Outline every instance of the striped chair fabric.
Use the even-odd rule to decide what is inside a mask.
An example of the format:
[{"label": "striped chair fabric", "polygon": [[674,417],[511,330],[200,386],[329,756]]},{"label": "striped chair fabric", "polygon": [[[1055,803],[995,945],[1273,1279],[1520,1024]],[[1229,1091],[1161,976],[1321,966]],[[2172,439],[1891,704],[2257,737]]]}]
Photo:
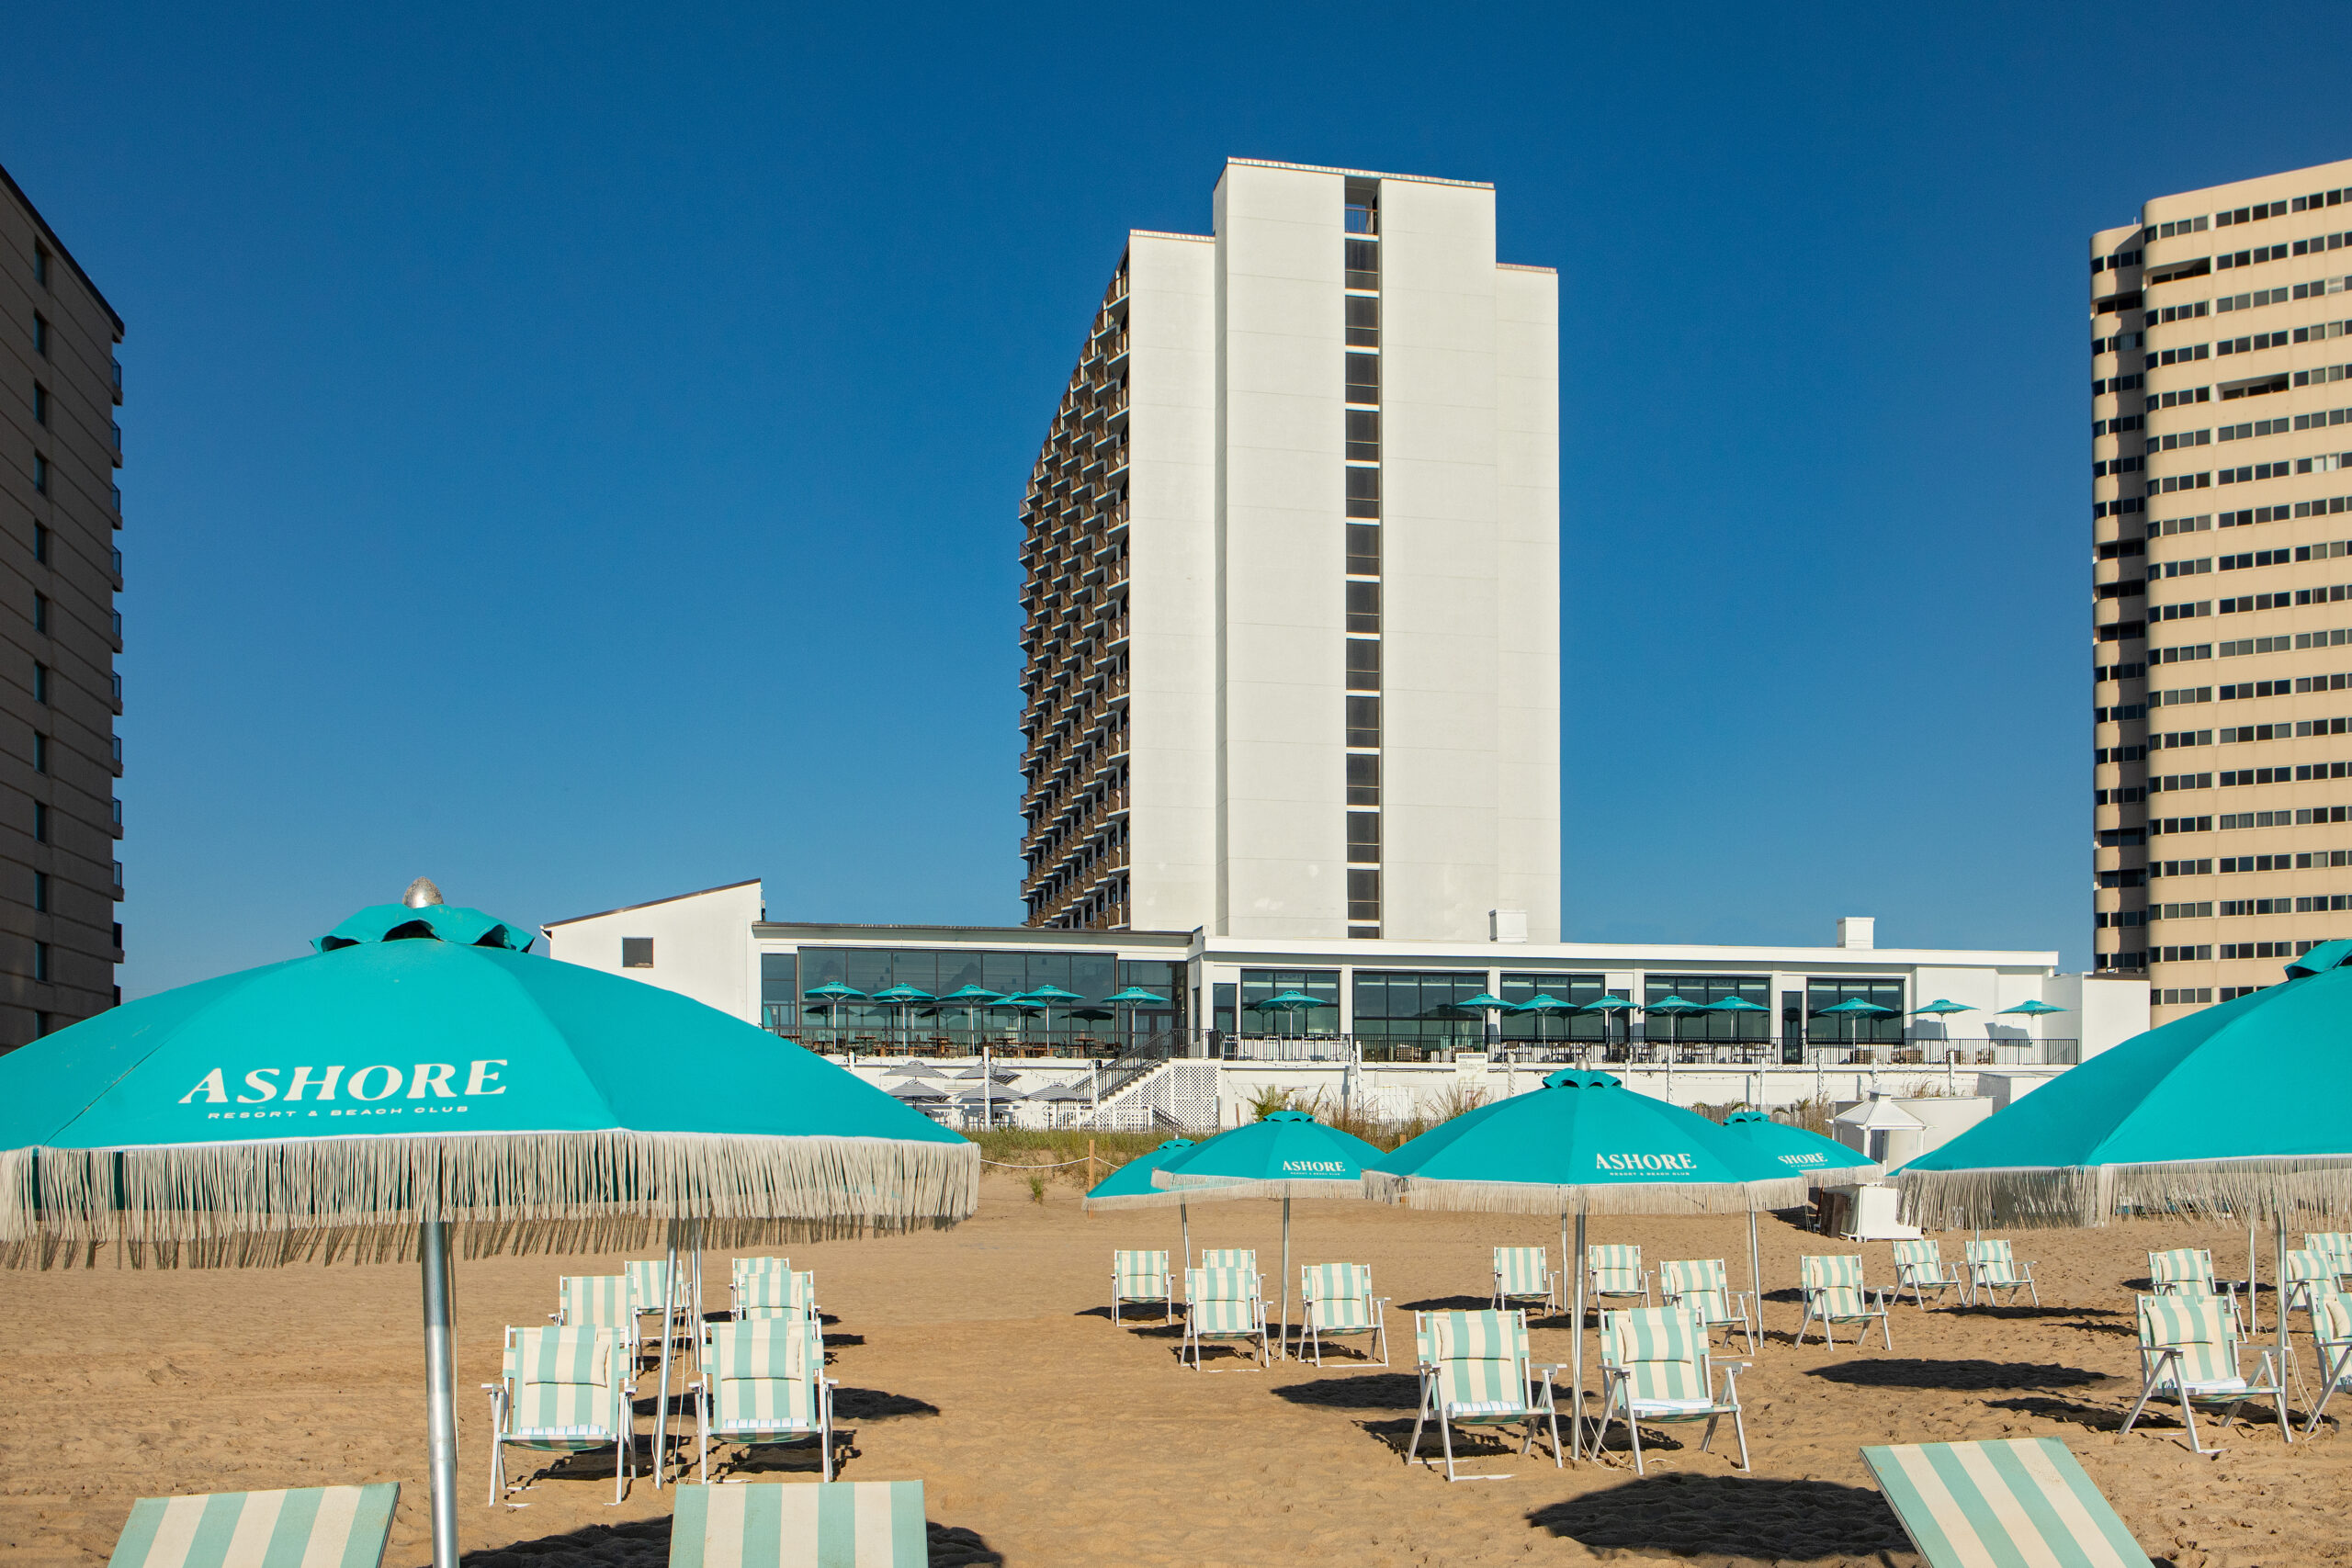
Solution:
[{"label": "striped chair fabric", "polygon": [[1692,1314],[1681,1308],[1643,1308],[1603,1313],[1600,1339],[1604,1366],[1624,1373],[1634,1411],[1643,1416],[1678,1416],[1704,1412],[1713,1406],[1707,1382],[1702,1326]]},{"label": "striped chair fabric", "polygon": [[1930,1286],[1940,1285],[1951,1286],[1962,1283],[1961,1275],[1951,1269],[1941,1258],[1939,1244],[1932,1239],[1897,1240],[1893,1243],[1893,1255],[1899,1275],[1907,1275],[1912,1281]]},{"label": "striped chair fabric", "polygon": [[1518,1300],[1540,1299],[1547,1303],[1554,1303],[1555,1280],[1548,1265],[1548,1252],[1544,1247],[1497,1247],[1493,1249],[1494,1301],[1498,1307]]},{"label": "striped chair fabric", "polygon": [[1201,1268],[1187,1270],[1186,1292],[1194,1337],[1253,1337],[1263,1331],[1262,1303],[1259,1276],[1253,1271],[1233,1269]]},{"label": "striped chair fabric", "polygon": [[2219,1297],[2200,1294],[2145,1295],[2138,1298],[2140,1349],[2144,1379],[2143,1391],[2120,1430],[2128,1433],[2153,1395],[2165,1393],[2179,1400],[2192,1450],[2204,1452],[2194,1421],[2194,1405],[2223,1405],[2222,1423],[2225,1428],[2246,1399],[2258,1396],[2274,1399],[2282,1438],[2290,1442],[2283,1393],[2270,1353],[2263,1352],[2259,1378],[2248,1379],[2241,1360],[2237,1320],[2229,1304]]},{"label": "striped chair fabric", "polygon": [[2158,1293],[2186,1292],[2209,1294],[2215,1293],[2214,1271],[2211,1252],[2204,1249],[2183,1248],[2147,1253],[2149,1277]]},{"label": "striped chair fabric", "polygon": [[706,1369],[713,1386],[713,1431],[738,1439],[763,1435],[804,1435],[820,1427],[819,1389],[825,1359],[821,1329],[806,1316],[789,1314],[712,1325],[706,1341]]},{"label": "striped chair fabric", "polygon": [[2315,1431],[2328,1401],[2337,1390],[2352,1390],[2352,1295],[2335,1290],[2319,1290],[2312,1294],[2311,1311],[2312,1336],[2320,1375],[2319,1396],[2305,1423],[2306,1434]]},{"label": "striped chair fabric", "polygon": [[611,1326],[626,1329],[634,1338],[637,1301],[628,1274],[562,1277],[560,1283],[560,1325],[567,1327]]},{"label": "striped chair fabric", "polygon": [[1422,1364],[1436,1369],[1437,1413],[1444,1419],[1465,1423],[1510,1423],[1523,1420],[1529,1412],[1528,1345],[1524,1314],[1489,1310],[1424,1313],[1417,1314],[1417,1339]]},{"label": "striped chair fabric", "polygon": [[1301,1272],[1301,1297],[1310,1322],[1323,1333],[1368,1331],[1374,1326],[1371,1275],[1368,1266],[1348,1263],[1303,1266]]},{"label": "striped chair fabric", "polygon": [[400,1489],[396,1483],[365,1485],[137,1499],[111,1556],[109,1568],[376,1568],[382,1559]]},{"label": "striped chair fabric", "polygon": [[[637,1313],[643,1314],[660,1313],[663,1309],[667,1271],[667,1259],[628,1260],[624,1267],[634,1296]],[[684,1307],[682,1277],[681,1299],[675,1305]]]},{"label": "striped chair fabric", "polygon": [[1169,1254],[1165,1251],[1114,1251],[1114,1294],[1122,1301],[1163,1301],[1170,1292]]},{"label": "striped chair fabric", "polygon": [[505,1426],[500,1442],[562,1452],[613,1445],[623,1428],[623,1371],[622,1330],[610,1325],[574,1326],[510,1328],[503,1371],[508,1392]]},{"label": "striped chair fabric", "polygon": [[738,1257],[731,1259],[729,1280],[730,1300],[740,1301],[747,1280],[762,1275],[791,1272],[789,1258],[770,1257]]},{"label": "striped chair fabric", "polygon": [[1807,1292],[1829,1288],[1849,1288],[1859,1290],[1864,1286],[1863,1259],[1860,1255],[1823,1255],[1800,1257],[1801,1287]]},{"label": "striped chair fabric", "polygon": [[781,1271],[748,1275],[737,1292],[736,1314],[739,1321],[787,1315],[814,1317],[818,1311],[812,1271]]},{"label": "striped chair fabric", "polygon": [[2008,1239],[1972,1240],[1964,1243],[1964,1261],[1972,1298],[1976,1291],[2008,1291],[2011,1302],[2018,1291],[2026,1291],[2038,1306],[2038,1286],[2032,1277],[2030,1263],[2020,1263],[2014,1256],[2013,1245]]},{"label": "striped chair fabric", "polygon": [[927,1568],[929,1554],[922,1481],[719,1485],[677,1485],[668,1568]]},{"label": "striped chair fabric", "polygon": [[1800,1286],[1806,1306],[1799,1335],[1801,1343],[1806,1325],[1815,1320],[1822,1321],[1826,1337],[1830,1337],[1830,1325],[1840,1323],[1862,1325],[1856,1344],[1866,1338],[1868,1321],[1877,1320],[1891,1349],[1885,1294],[1871,1291],[1863,1281],[1863,1258],[1859,1255],[1815,1255],[1800,1257]]},{"label": "striped chair fabric", "polygon": [[1203,1251],[1195,1267],[1204,1270],[1236,1270],[1254,1274],[1258,1271],[1254,1249],[1241,1248],[1238,1249],[1208,1249]]},{"label": "striped chair fabric", "polygon": [[1629,1298],[1638,1296],[1646,1300],[1648,1292],[1642,1265],[1642,1251],[1638,1246],[1593,1246],[1587,1247],[1587,1265],[1590,1289],[1596,1296],[1603,1298]]},{"label": "striped chair fabric", "polygon": [[2342,1258],[2352,1258],[2352,1233],[2305,1233],[2303,1239],[2304,1249],[2330,1253]]},{"label": "striped chair fabric", "polygon": [[1720,1259],[1663,1260],[1658,1271],[1660,1292],[1665,1304],[1694,1314],[1707,1331],[1724,1326],[1736,1326],[1749,1337],[1751,1350],[1754,1346],[1753,1327],[1745,1304],[1745,1293],[1732,1292],[1724,1261]]},{"label": "striped chair fabric", "polygon": [[2043,1438],[1948,1444],[1865,1447],[1860,1450],[1887,1501],[1929,1568],[2006,1568],[2027,1562],[2045,1568],[2151,1568],[2151,1562],[2061,1439]]},{"label": "striped chair fabric", "polygon": [[2314,1291],[2333,1292],[2344,1270],[2343,1261],[2335,1255],[2309,1249],[2288,1251],[2284,1256],[2283,1310],[2311,1309]]}]

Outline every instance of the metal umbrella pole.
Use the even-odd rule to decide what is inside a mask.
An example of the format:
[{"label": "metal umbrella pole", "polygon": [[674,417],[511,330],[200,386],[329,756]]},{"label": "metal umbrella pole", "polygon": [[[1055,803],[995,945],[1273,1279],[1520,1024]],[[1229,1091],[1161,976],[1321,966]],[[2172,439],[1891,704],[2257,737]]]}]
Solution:
[{"label": "metal umbrella pole", "polygon": [[450,1271],[451,1241],[447,1222],[429,1219],[421,1224],[424,1321],[427,1365],[431,1533],[435,1568],[458,1568],[458,1555],[456,1486],[457,1435],[454,1402],[453,1305]]},{"label": "metal umbrella pole", "polygon": [[653,1482],[657,1491],[663,1485],[666,1469],[668,1416],[670,1403],[670,1377],[674,1331],[674,1308],[678,1293],[677,1285],[678,1222],[673,1219],[667,1224],[660,1371],[660,1394],[657,1405],[653,1451]]},{"label": "metal umbrella pole", "polygon": [[1757,1211],[1752,1202],[1749,1211],[1749,1232],[1751,1275],[1751,1289],[1753,1293],[1756,1332],[1752,1355],[1760,1359],[1760,1347],[1765,1341],[1763,1332],[1763,1296],[1761,1286]]},{"label": "metal umbrella pole", "polygon": [[1587,1230],[1587,1216],[1581,1197],[1576,1217],[1576,1248],[1574,1253],[1575,1293],[1572,1360],[1572,1457],[1582,1459],[1584,1452],[1584,1328],[1586,1281],[1583,1265]]},{"label": "metal umbrella pole", "polygon": [[1292,1199],[1286,1195],[1283,1199],[1282,1292],[1282,1342],[1283,1355],[1288,1356],[1289,1334],[1288,1308],[1289,1297],[1289,1274],[1291,1252],[1291,1219]]}]

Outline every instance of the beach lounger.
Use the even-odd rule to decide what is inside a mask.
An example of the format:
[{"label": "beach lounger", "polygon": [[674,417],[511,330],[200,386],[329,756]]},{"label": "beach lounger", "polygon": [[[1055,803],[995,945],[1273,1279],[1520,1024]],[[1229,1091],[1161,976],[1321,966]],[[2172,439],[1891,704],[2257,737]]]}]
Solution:
[{"label": "beach lounger", "polygon": [[2342,1260],[2332,1254],[2301,1248],[2284,1253],[2284,1272],[2280,1296],[2280,1311],[2312,1310],[2315,1292],[2335,1292],[2343,1271]]},{"label": "beach lounger", "polygon": [[831,1380],[825,1378],[823,1334],[815,1317],[797,1314],[709,1325],[704,1337],[698,1376],[686,1388],[698,1417],[700,1478],[707,1483],[710,1451],[715,1443],[751,1448],[817,1443],[823,1479],[833,1479],[835,1438],[831,1426]]},{"label": "beach lounger", "polygon": [[2152,1568],[2150,1561],[2060,1438],[2042,1438],[1940,1444],[1864,1447],[1860,1450],[1903,1528],[1930,1568],[2004,1568],[2028,1563],[2054,1568]]},{"label": "beach lounger", "polygon": [[1756,1350],[1756,1335],[1747,1292],[1734,1292],[1729,1286],[1725,1263],[1720,1259],[1704,1260],[1670,1260],[1661,1263],[1658,1273],[1659,1290],[1665,1305],[1690,1311],[1698,1316],[1710,1336],[1717,1328],[1735,1328],[1745,1335],[1751,1355]]},{"label": "beach lounger", "polygon": [[1637,1300],[1646,1306],[1652,1304],[1648,1278],[1643,1268],[1641,1248],[1637,1246],[1590,1246],[1585,1250],[1589,1296],[1602,1307],[1623,1306]]},{"label": "beach lounger", "polygon": [[1929,1290],[1937,1291],[1939,1305],[1946,1292],[1959,1288],[1966,1300],[1969,1280],[1966,1274],[1944,1262],[1938,1241],[1926,1239],[1894,1241],[1892,1246],[1897,1278],[1894,1294],[1897,1303],[1905,1290],[1910,1290],[1920,1311],[1925,1312],[1925,1292]]},{"label": "beach lounger", "polygon": [[2006,1302],[2010,1304],[2020,1289],[2028,1292],[2033,1304],[2039,1305],[2038,1290],[2033,1280],[2031,1262],[2019,1262],[2014,1258],[2013,1244],[2006,1239],[1973,1240],[1965,1244],[1965,1260],[1970,1281],[1970,1299],[2001,1290],[2009,1292]]},{"label": "beach lounger", "polygon": [[135,1501],[111,1556],[109,1568],[378,1568],[382,1559],[400,1490],[398,1483],[143,1498]]},{"label": "beach lounger", "polygon": [[[659,1347],[661,1327],[647,1328],[641,1320],[650,1315],[659,1317],[664,1313],[667,1259],[631,1260],[625,1263],[625,1273],[630,1284],[639,1325],[639,1344]],[[688,1276],[683,1270],[679,1282],[679,1293],[669,1308],[673,1318],[684,1316],[693,1311],[685,1297]]]},{"label": "beach lounger", "polygon": [[549,1321],[564,1327],[608,1326],[623,1331],[634,1345],[636,1337],[636,1298],[628,1274],[561,1277],[560,1280],[560,1311],[549,1315]]},{"label": "beach lounger", "polygon": [[2225,1299],[2233,1323],[2239,1320],[2234,1281],[2217,1281],[2211,1252],[2205,1249],[2185,1248],[2148,1253],[2149,1277],[2155,1295],[2218,1296]]},{"label": "beach lounger", "polygon": [[1815,1320],[1821,1323],[1827,1344],[1835,1345],[1832,1325],[1844,1323],[1857,1326],[1856,1346],[1865,1343],[1870,1322],[1878,1322],[1886,1348],[1892,1348],[1891,1325],[1888,1312],[1890,1292],[1865,1285],[1860,1255],[1801,1256],[1799,1282],[1805,1305],[1796,1342],[1803,1344],[1806,1329]]},{"label": "beach lounger", "polygon": [[2312,1292],[2310,1312],[2311,1330],[2321,1378],[2319,1395],[2305,1423],[2306,1435],[2315,1431],[2328,1402],[2337,1390],[2352,1390],[2352,1296],[2336,1290],[2322,1289]]},{"label": "beach lounger", "polygon": [[1120,1324],[1122,1305],[1155,1303],[1161,1306],[1165,1318],[1172,1322],[1174,1314],[1174,1287],[1169,1266],[1170,1257],[1166,1251],[1136,1251],[1114,1250],[1113,1322]]},{"label": "beach lounger", "polygon": [[[1385,1299],[1374,1297],[1370,1268],[1360,1264],[1337,1263],[1302,1267],[1301,1273],[1301,1299],[1304,1306],[1299,1342],[1301,1359],[1311,1343],[1317,1366],[1322,1365],[1322,1343],[1325,1338],[1358,1334],[1369,1336],[1378,1348],[1378,1365],[1390,1364],[1385,1325]],[[1367,1362],[1373,1358],[1371,1343],[1363,1352]]]},{"label": "beach lounger", "polygon": [[734,1317],[739,1322],[790,1315],[804,1316],[814,1322],[820,1318],[812,1271],[765,1271],[747,1276],[736,1292]]},{"label": "beach lounger", "polygon": [[1708,1329],[1696,1314],[1679,1306],[1603,1312],[1600,1331],[1603,1385],[1602,1411],[1596,1446],[1604,1438],[1611,1418],[1622,1416],[1627,1426],[1638,1476],[1645,1473],[1640,1426],[1706,1421],[1701,1451],[1709,1450],[1722,1416],[1734,1418],[1743,1471],[1750,1467],[1736,1381],[1745,1363],[1729,1362],[1723,1365],[1720,1393],[1715,1393]]},{"label": "beach lounger", "polygon": [[1541,1247],[1497,1247],[1493,1249],[1493,1289],[1490,1294],[1490,1305],[1497,1310],[1507,1309],[1516,1303],[1541,1303],[1549,1314],[1559,1311],[1558,1275],[1549,1269],[1547,1249]]},{"label": "beach lounger", "polygon": [[730,1314],[736,1311],[747,1280],[759,1276],[791,1272],[788,1258],[763,1257],[737,1257],[730,1259],[729,1308]]},{"label": "beach lounger", "polygon": [[1188,1265],[1188,1269],[1194,1268],[1209,1270],[1238,1270],[1254,1273],[1258,1271],[1254,1249],[1245,1248],[1204,1249],[1196,1264]]},{"label": "beach lounger", "polygon": [[919,1481],[722,1485],[683,1483],[677,1486],[667,1568],[926,1568],[929,1559],[922,1482]]},{"label": "beach lounger", "polygon": [[1204,1268],[1187,1269],[1184,1332],[1180,1356],[1187,1358],[1193,1370],[1200,1371],[1202,1346],[1212,1341],[1256,1341],[1256,1356],[1261,1365],[1272,1366],[1265,1302],[1259,1275],[1253,1269]]},{"label": "beach lounger", "polygon": [[2305,1233],[2303,1239],[2303,1249],[2328,1253],[2346,1260],[2345,1272],[2352,1274],[2352,1233]]},{"label": "beach lounger", "polygon": [[2144,1387],[2120,1431],[2128,1434],[2153,1396],[2164,1392],[2179,1400],[2193,1451],[2209,1452],[2200,1442],[2193,1414],[2197,1405],[2220,1406],[2224,1431],[2249,1398],[2272,1397],[2282,1438],[2291,1442],[2278,1366],[2271,1349],[2261,1351],[2258,1377],[2247,1379],[2243,1369],[2237,1320],[2219,1296],[2192,1293],[2138,1297],[2140,1350]]},{"label": "beach lounger", "polygon": [[492,1394],[493,1417],[490,1502],[494,1506],[507,1495],[505,1455],[510,1447],[557,1456],[523,1483],[526,1488],[564,1457],[607,1448],[614,1451],[616,1506],[624,1498],[627,1481],[633,1475],[635,1435],[631,1399],[636,1390],[628,1374],[634,1357],[620,1326],[509,1327],[506,1331],[501,1382],[481,1386]]},{"label": "beach lounger", "polygon": [[[1441,1437],[1448,1482],[1458,1480],[1452,1441],[1453,1428],[1522,1428],[1521,1454],[1528,1453],[1540,1428],[1548,1424],[1557,1469],[1563,1464],[1554,1396],[1554,1377],[1561,1367],[1531,1363],[1524,1311],[1417,1312],[1416,1315],[1417,1369],[1420,1385],[1417,1420],[1405,1459],[1413,1463],[1423,1429],[1433,1421]],[[1468,1479],[1501,1479],[1498,1476],[1475,1476]]]}]

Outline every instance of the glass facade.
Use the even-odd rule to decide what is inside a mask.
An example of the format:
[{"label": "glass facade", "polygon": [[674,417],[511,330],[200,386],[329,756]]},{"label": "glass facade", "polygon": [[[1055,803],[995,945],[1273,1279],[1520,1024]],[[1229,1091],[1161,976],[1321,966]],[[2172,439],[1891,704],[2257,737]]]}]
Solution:
[{"label": "glass facade", "polygon": [[1359,971],[1353,976],[1353,1029],[1368,1060],[1421,1060],[1437,1052],[1484,1049],[1485,1011],[1460,1005],[1487,989],[1487,976],[1484,971]]},{"label": "glass facade", "polygon": [[[762,1000],[769,1027],[814,1046],[867,1050],[898,1048],[954,1054],[991,1047],[1089,1056],[1117,1055],[1130,1043],[1182,1025],[1183,964],[1160,961],[1120,961],[1111,952],[811,947],[794,954],[763,953]],[[808,993],[838,983],[867,996],[899,985],[939,998],[970,986],[1008,997],[1050,986],[1082,998],[1046,1009],[930,1003],[898,1005],[857,999],[829,1002]],[[1133,986],[1164,999],[1163,1007],[1105,1005],[1105,998]]]},{"label": "glass facade", "polygon": [[[1339,1034],[1340,971],[1245,969],[1241,971],[1238,1033],[1250,1038],[1329,1037]],[[1309,1009],[1269,1009],[1253,1005],[1287,992],[1297,992],[1318,998],[1324,1005]]]},{"label": "glass facade", "polygon": [[[1814,977],[1807,980],[1806,1007],[1806,1041],[1813,1044],[1860,1043],[1899,1043],[1905,1039],[1905,985],[1900,979],[1844,979]],[[1826,1009],[1856,998],[1891,1010],[1888,1016],[1838,1014],[1821,1016]]]},{"label": "glass facade", "polygon": [[1648,975],[1645,976],[1644,1005],[1678,996],[1687,1001],[1705,1006],[1735,998],[1753,1004],[1760,1010],[1679,1016],[1655,1015],[1645,1018],[1646,1039],[1696,1043],[1764,1042],[1772,1036],[1769,976]]},{"label": "glass facade", "polygon": [[798,1027],[799,993],[797,983],[797,956],[789,953],[761,953],[761,1002],[764,1026],[776,1033],[791,1036]]},{"label": "glass facade", "polygon": [[[1605,1036],[1603,1014],[1553,1013],[1515,1015],[1506,1011],[1499,1021],[1502,1039],[1511,1044],[1568,1042],[1599,1043],[1605,1039],[1623,1039],[1625,1032],[1622,1020],[1612,1026],[1614,1032]],[[1541,994],[1581,1007],[1599,999],[1605,992],[1604,976],[1597,974],[1543,973],[1505,973],[1496,994],[1516,1005]]]}]

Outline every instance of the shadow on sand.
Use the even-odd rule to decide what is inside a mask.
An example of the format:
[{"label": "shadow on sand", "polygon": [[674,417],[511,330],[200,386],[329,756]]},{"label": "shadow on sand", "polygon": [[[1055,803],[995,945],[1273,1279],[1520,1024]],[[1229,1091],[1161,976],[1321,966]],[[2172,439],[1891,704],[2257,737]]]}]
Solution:
[{"label": "shadow on sand", "polygon": [[1836,1383],[1860,1387],[1935,1389],[1968,1392],[2053,1390],[2111,1383],[2121,1386],[2126,1380],[2086,1369],[2053,1363],[2001,1362],[1983,1359],[1935,1359],[1881,1356],[1807,1369],[1805,1375]]},{"label": "shadow on sand", "polygon": [[1799,1562],[1912,1550],[1900,1525],[1878,1491],[1830,1483],[1676,1474],[1645,1478],[1538,1509],[1529,1516],[1530,1524],[1597,1551],[1622,1549],[1702,1557],[1710,1564]]},{"label": "shadow on sand", "polygon": [[[460,1559],[461,1568],[666,1568],[673,1519],[663,1518],[587,1526],[573,1531],[469,1552]],[[978,1568],[1003,1563],[1004,1559],[974,1530],[926,1521],[927,1560],[933,1568]]]}]

